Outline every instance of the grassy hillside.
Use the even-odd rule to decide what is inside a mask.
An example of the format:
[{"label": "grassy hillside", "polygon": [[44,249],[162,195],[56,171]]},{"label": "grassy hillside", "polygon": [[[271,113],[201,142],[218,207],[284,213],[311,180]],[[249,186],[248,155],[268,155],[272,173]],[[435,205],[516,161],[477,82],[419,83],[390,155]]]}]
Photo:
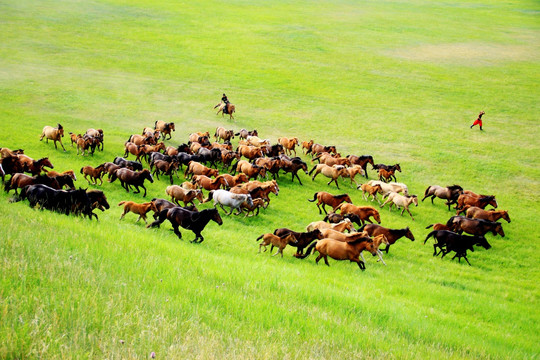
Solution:
[{"label": "grassy hillside", "polygon": [[[440,199],[412,208],[415,220],[381,208],[382,226],[396,228],[410,227],[417,240],[400,239],[385,257],[386,267],[369,257],[363,273],[353,263],[330,261],[330,267],[315,265],[314,256],[298,261],[286,247],[284,259],[258,253],[257,236],[283,226],[301,231],[310,222],[322,219],[315,205],[307,201],[316,191],[348,192],[356,205],[371,205],[348,182],[340,181],[340,191],[320,176],[314,181],[301,173],[302,186],[281,175],[280,192],[258,218],[224,217],[223,226],[211,222],[204,231],[205,242],[191,245],[192,233],[182,229],[184,240],[177,239],[167,221],[158,229],[147,229],[130,213],[120,222],[120,200],[142,201],[165,196],[166,179],[149,184],[147,197],[125,192],[117,182],[96,187],[105,191],[112,209],[99,214],[99,222],[29,208],[27,203],[10,203],[8,193],[0,193],[0,358],[148,358],[153,351],[158,359],[213,358],[271,359],[276,358],[538,358],[539,349],[539,233],[537,224],[540,181],[538,135],[539,27],[537,2],[450,1],[441,4],[419,1],[220,2],[110,1],[23,1],[0,2],[0,124],[0,147],[21,148],[34,159],[48,156],[58,170],[95,166],[122,154],[125,140],[157,120],[174,121],[177,129],[167,146],[183,143],[193,131],[214,131],[216,127],[257,129],[262,138],[293,136],[337,147],[342,154],[372,154],[376,163],[401,164],[398,180],[407,184],[411,193],[422,196],[427,186],[459,184],[476,192],[496,195],[500,208],[510,211],[511,224],[503,223],[506,238],[487,236],[493,248],[468,254],[472,265],[432,257],[431,242],[423,246],[429,223],[444,222],[452,215]],[[105,129],[105,150],[92,156],[78,156],[65,137],[66,153],[38,140],[43,126],[60,124],[75,134],[92,127]],[[237,108],[236,121],[216,116],[212,109],[224,91]],[[484,131],[469,128],[480,110],[485,110]],[[79,176],[76,186],[87,187],[87,182]]]}]

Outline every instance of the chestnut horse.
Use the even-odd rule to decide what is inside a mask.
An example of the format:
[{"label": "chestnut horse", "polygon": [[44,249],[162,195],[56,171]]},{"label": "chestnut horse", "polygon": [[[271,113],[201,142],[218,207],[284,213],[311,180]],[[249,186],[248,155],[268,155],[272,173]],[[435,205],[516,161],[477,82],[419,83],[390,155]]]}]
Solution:
[{"label": "chestnut horse", "polygon": [[306,249],[306,254],[304,257],[308,256],[313,248],[320,253],[316,260],[317,265],[321,258],[324,258],[325,263],[328,267],[329,265],[327,257],[329,256],[336,260],[348,260],[357,263],[359,267],[362,271],[365,270],[365,263],[359,258],[362,251],[365,250],[369,251],[373,256],[377,256],[377,250],[374,245],[373,240],[367,237],[363,237],[350,242],[343,242],[331,239],[323,239],[315,242]]},{"label": "chestnut horse", "polygon": [[324,191],[319,192],[315,193],[313,199],[308,199],[308,201],[313,202],[317,201],[317,206],[319,210],[319,214],[323,214],[322,213],[320,205],[322,204],[322,210],[324,210],[325,214],[328,214],[326,210],[325,205],[331,206],[334,212],[338,206],[343,202],[352,203],[352,201],[348,194],[334,195]]},{"label": "chestnut horse", "polygon": [[43,129],[40,139],[41,142],[44,137],[46,137],[47,144],[49,139],[50,139],[54,141],[55,149],[57,149],[57,145],[56,142],[58,141],[62,147],[65,153],[65,151],[66,151],[61,141],[61,138],[64,137],[64,130],[62,126],[63,125],[57,124],[59,125],[55,128],[54,128],[50,126],[45,126]]},{"label": "chestnut horse", "polygon": [[374,208],[370,206],[358,206],[351,204],[345,203],[341,203],[335,210],[341,210],[341,215],[350,214],[354,214],[358,215],[360,219],[362,224],[365,224],[365,221],[372,223],[372,221],[368,218],[373,217],[379,224],[381,223],[380,216],[379,212]]},{"label": "chestnut horse", "polygon": [[479,197],[472,196],[468,194],[464,193],[458,197],[457,202],[455,209],[460,210],[466,205],[478,207],[484,209],[488,205],[494,206],[492,207],[497,208],[498,205],[494,195],[486,196],[482,195]]},{"label": "chestnut horse", "polygon": [[364,171],[364,174],[365,178],[368,178],[367,169],[367,165],[368,163],[372,165],[373,167],[374,163],[373,158],[371,155],[364,155],[358,156],[352,155],[348,155],[347,157],[350,161],[352,166],[353,165],[360,165]]},{"label": "chestnut horse", "polygon": [[146,216],[146,215],[150,210],[151,212],[151,205],[153,205],[149,202],[140,204],[132,201],[122,201],[117,205],[120,206],[124,205],[123,210],[123,212],[120,218],[121,221],[127,213],[130,212],[139,215],[139,216],[136,222],[137,222],[142,218],[146,224],[147,223]]}]

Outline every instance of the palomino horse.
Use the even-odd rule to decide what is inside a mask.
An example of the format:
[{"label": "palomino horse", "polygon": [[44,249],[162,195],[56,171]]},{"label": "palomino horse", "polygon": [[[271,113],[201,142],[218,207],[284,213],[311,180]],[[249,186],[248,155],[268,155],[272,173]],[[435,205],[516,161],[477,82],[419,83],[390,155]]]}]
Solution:
[{"label": "palomino horse", "polygon": [[361,228],[357,231],[363,231],[367,232],[371,236],[375,236],[383,234],[387,239],[388,243],[386,247],[383,251],[388,253],[390,245],[392,245],[400,238],[404,236],[408,238],[412,241],[416,241],[414,236],[408,227],[401,229],[391,229],[375,224],[367,224]]},{"label": "palomino horse", "polygon": [[228,103],[221,102],[214,106],[214,110],[216,108],[218,108],[218,110],[216,114],[217,115],[221,112],[222,112],[222,116],[223,118],[224,114],[229,114],[230,118],[230,119],[234,119],[234,116],[232,115],[235,111],[235,105]]},{"label": "palomino horse", "polygon": [[367,184],[372,186],[379,185],[381,186],[382,194],[386,194],[393,191],[398,193],[402,192],[406,195],[408,195],[408,186],[402,183],[393,182],[387,183],[377,180],[370,180]]},{"label": "palomino horse", "polygon": [[458,185],[454,185],[443,188],[443,187],[436,185],[431,185],[426,189],[424,197],[422,200],[422,203],[426,198],[431,197],[432,205],[435,197],[447,200],[446,205],[448,206],[448,210],[450,210],[450,204],[456,204],[458,198],[463,192],[463,188]]},{"label": "palomino horse", "polygon": [[313,177],[312,175],[312,180],[314,180],[316,176],[320,173],[327,177],[331,179],[327,184],[328,185],[334,181],[339,190],[338,177],[348,177],[349,175],[346,168],[341,165],[329,166],[325,164],[317,164],[309,173],[310,176],[314,172]]},{"label": "palomino horse", "polygon": [[308,199],[308,201],[313,202],[317,201],[317,206],[319,210],[319,214],[322,214],[321,207],[322,204],[322,211],[323,209],[326,215],[327,213],[325,205],[331,206],[334,212],[338,206],[343,202],[352,203],[350,196],[348,194],[334,195],[324,191],[319,192],[315,193],[313,199]]},{"label": "palomino horse", "polygon": [[45,126],[43,129],[40,139],[41,142],[44,137],[46,137],[47,144],[49,139],[50,139],[54,141],[55,149],[57,149],[57,145],[56,142],[58,141],[61,145],[64,151],[66,151],[61,141],[61,137],[64,137],[64,130],[63,128],[59,123],[56,129],[50,126]]},{"label": "palomino horse", "polygon": [[252,207],[253,203],[251,196],[248,194],[235,194],[230,192],[226,190],[219,189],[210,191],[207,201],[214,200],[214,208],[219,204],[221,208],[225,211],[224,206],[230,207],[231,211],[226,215],[231,215],[236,208],[238,212],[234,215],[239,215],[242,211],[241,205],[245,202]]},{"label": "palomino horse", "polygon": [[306,249],[306,254],[304,257],[308,256],[313,248],[320,253],[316,260],[317,265],[321,258],[324,258],[325,263],[328,267],[329,265],[327,257],[329,256],[336,260],[348,260],[357,263],[359,267],[362,271],[365,270],[365,264],[359,257],[361,252],[365,250],[369,251],[373,256],[377,256],[377,250],[374,245],[373,240],[367,237],[363,237],[350,242],[343,242],[331,239],[323,239],[315,242]]},{"label": "palomino horse", "polygon": [[174,207],[172,208],[163,210],[159,212],[158,219],[147,226],[149,228],[158,226],[166,220],[169,220],[173,228],[175,234],[181,239],[182,235],[179,229],[180,226],[186,229],[188,229],[195,233],[196,237],[190,242],[200,243],[205,240],[201,233],[211,219],[219,225],[222,225],[223,222],[219,214],[217,209],[206,209],[199,212],[195,211],[190,211],[181,207]]},{"label": "palomino horse", "polygon": [[311,231],[315,229],[320,229],[318,230],[326,229],[330,229],[344,233],[342,232],[348,231],[349,233],[355,231],[354,225],[352,223],[349,219],[344,219],[344,220],[338,223],[334,224],[328,223],[324,221],[318,221],[310,223],[306,228],[306,231]]},{"label": "palomino horse", "polygon": [[402,216],[405,210],[409,213],[413,221],[414,219],[409,209],[409,204],[413,204],[418,207],[418,199],[416,195],[401,195],[395,192],[389,192],[382,197],[384,198],[388,197],[388,199],[380,206],[381,208],[388,203],[390,203],[389,210],[391,210],[393,205],[396,205],[397,209],[402,208],[401,214]]}]

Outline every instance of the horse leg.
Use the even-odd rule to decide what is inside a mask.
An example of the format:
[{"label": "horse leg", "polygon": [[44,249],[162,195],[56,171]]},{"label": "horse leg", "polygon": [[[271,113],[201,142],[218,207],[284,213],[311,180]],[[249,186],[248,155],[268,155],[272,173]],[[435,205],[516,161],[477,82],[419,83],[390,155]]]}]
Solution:
[{"label": "horse leg", "polygon": [[316,264],[318,265],[319,260],[324,256],[320,253],[318,257],[316,259]]},{"label": "horse leg", "polygon": [[[414,219],[409,209],[407,208],[409,207],[404,207],[404,210],[405,208],[411,217],[414,222]],[[402,214],[403,216],[403,212],[402,210]]]},{"label": "horse leg", "polygon": [[328,260],[327,255],[323,255],[325,263],[327,266],[330,266]]},{"label": "horse leg", "polygon": [[303,185],[299,177],[296,172],[294,174],[293,172],[293,177],[292,179],[294,180],[295,175],[298,180],[300,185]]},{"label": "horse leg", "polygon": [[182,239],[182,235],[180,231],[179,230],[179,225],[177,224],[172,224],[173,226],[173,230],[175,234],[180,238],[178,239]]},{"label": "horse leg", "polygon": [[[147,191],[143,184],[141,185],[140,186],[144,189],[144,193],[143,197],[146,197]],[[138,190],[138,187],[137,188]]]},{"label": "horse leg", "polygon": [[[65,153],[66,151],[66,150],[60,139],[58,140],[62,147]],[[56,142],[55,145],[56,147]]]},{"label": "horse leg", "polygon": [[[382,253],[378,248],[377,250],[377,254],[378,256],[380,261],[386,266],[386,264],[383,259],[382,257]],[[363,258],[362,259],[363,261]]]},{"label": "horse leg", "polygon": [[365,263],[362,261],[358,259],[354,259],[356,260],[351,260],[352,262],[356,262],[361,270],[364,271],[365,269]]}]

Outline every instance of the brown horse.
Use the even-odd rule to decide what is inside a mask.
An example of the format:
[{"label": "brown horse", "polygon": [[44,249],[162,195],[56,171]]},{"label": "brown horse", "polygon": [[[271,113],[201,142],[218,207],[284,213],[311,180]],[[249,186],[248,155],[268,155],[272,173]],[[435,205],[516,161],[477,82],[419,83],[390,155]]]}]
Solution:
[{"label": "brown horse", "polygon": [[463,188],[458,185],[454,185],[443,188],[443,187],[436,185],[431,185],[426,189],[424,197],[422,200],[422,203],[426,198],[431,197],[432,205],[435,197],[447,200],[446,205],[448,206],[448,210],[450,210],[450,205],[455,204],[458,198],[463,192]]},{"label": "brown horse", "polygon": [[338,206],[343,202],[352,203],[352,201],[348,194],[337,195],[333,195],[327,192],[321,191],[316,193],[315,192],[313,200],[309,199],[307,200],[314,203],[317,199],[317,206],[319,210],[319,214],[323,214],[322,213],[320,205],[322,205],[322,211],[323,209],[326,215],[327,213],[325,205],[331,206],[334,212]]},{"label": "brown horse", "polygon": [[192,183],[197,185],[197,186],[209,191],[214,190],[221,188],[227,189],[229,185],[225,177],[222,175],[217,176],[214,180],[209,177],[204,175],[193,175]]},{"label": "brown horse", "polygon": [[[291,230],[287,228],[280,228],[274,230],[273,234],[279,236],[283,236],[291,233],[295,238],[298,242],[291,245],[297,247],[297,251],[295,255],[298,258],[303,253],[303,249],[315,240],[323,238],[322,233],[318,229],[308,232],[296,232]],[[272,245],[271,252],[273,249]]]},{"label": "brown horse", "polygon": [[284,137],[280,137],[282,138],[278,138],[278,143],[282,145],[288,155],[292,155],[293,150],[296,157],[296,153],[295,146],[299,144],[299,139],[296,137],[290,138]]},{"label": "brown horse", "polygon": [[234,131],[232,130],[228,130],[223,127],[219,126],[221,127],[217,127],[215,132],[214,137],[219,143],[220,139],[222,139],[224,141],[229,141],[234,138]]},{"label": "brown horse", "polygon": [[197,199],[200,203],[204,202],[203,195],[201,190],[187,190],[177,185],[171,185],[166,188],[167,195],[171,196],[171,200],[180,206],[180,201],[184,202],[184,206],[186,206],[190,203],[194,205],[194,200]]},{"label": "brown horse", "polygon": [[432,229],[437,230],[445,230],[450,231],[451,229],[447,226],[445,224],[439,223],[435,223],[427,226],[426,229],[434,228]]},{"label": "brown horse", "polygon": [[224,114],[229,114],[230,118],[230,119],[234,119],[234,116],[232,115],[235,111],[235,105],[228,103],[221,102],[214,106],[214,110],[216,108],[218,108],[218,110],[216,114],[217,115],[221,112],[222,112],[222,116],[223,118]]},{"label": "brown horse", "polygon": [[321,164],[325,164],[329,166],[340,165],[347,166],[351,166],[351,161],[347,158],[339,157],[335,157],[331,154],[329,153],[322,153],[313,158],[312,163],[316,160],[318,160]]},{"label": "brown horse", "polygon": [[184,175],[186,179],[187,179],[194,176],[195,175],[204,175],[210,177],[215,176],[213,177],[217,177],[219,174],[219,170],[210,168],[200,163],[195,161],[191,161],[188,166],[186,170]]},{"label": "brown horse", "polygon": [[152,175],[148,169],[144,169],[138,172],[130,170],[126,168],[121,168],[116,171],[113,175],[113,179],[109,182],[114,182],[117,177],[120,181],[122,186],[129,192],[129,187],[134,186],[136,190],[134,193],[140,193],[139,187],[142,187],[144,189],[144,193],[143,197],[145,197],[147,192],[144,186],[144,180],[149,180],[152,184],[154,181]]},{"label": "brown horse", "polygon": [[457,202],[455,209],[460,210],[466,205],[478,207],[484,209],[488,205],[494,206],[492,207],[497,208],[498,205],[494,195],[487,196],[483,195],[479,197],[468,195],[470,194],[463,193],[458,197]]},{"label": "brown horse", "polygon": [[316,221],[311,223],[306,227],[306,231],[311,231],[315,229],[323,230],[324,229],[331,229],[343,233],[346,231],[350,232],[356,231],[352,223],[349,219],[344,219],[343,221],[334,224],[323,221]]},{"label": "brown horse", "polygon": [[1,159],[5,158],[9,156],[15,156],[19,154],[24,154],[24,150],[22,149],[10,150],[12,149],[7,148],[3,147],[5,148],[0,148],[0,157]]},{"label": "brown horse", "polygon": [[396,181],[395,173],[395,169],[385,170],[387,169],[380,168],[378,171],[379,176],[379,180],[386,182],[389,182],[393,180]]},{"label": "brown horse", "polygon": [[11,178],[5,185],[5,191],[9,193],[9,190],[15,190],[15,194],[18,194],[18,189],[21,188],[21,189],[28,185],[43,184],[58,190],[61,189],[61,186],[55,178],[51,178],[45,175],[41,175],[31,176],[21,173],[14,173]]},{"label": "brown horse", "polygon": [[[362,191],[362,195],[363,199],[368,200],[370,196],[373,197],[371,201],[376,200],[379,204],[380,206],[381,202],[377,197],[377,193],[378,193],[382,194],[383,192],[380,184],[375,184],[377,185],[372,186],[368,184],[363,184],[359,187]],[[368,196],[365,196],[367,192]]]},{"label": "brown horse", "polygon": [[498,211],[494,210],[487,211],[477,207],[466,205],[462,209],[458,211],[457,215],[463,212],[466,212],[466,216],[470,218],[477,219],[481,219],[488,220],[493,222],[498,220],[502,218],[503,219],[510,223],[511,221],[507,211],[501,210]]},{"label": "brown horse", "polygon": [[78,181],[77,180],[76,176],[73,170],[67,170],[61,173],[60,173],[56,171],[52,170],[47,172],[47,176],[51,177],[55,177],[65,175],[69,175],[74,181]]},{"label": "brown horse", "polygon": [[448,221],[446,225],[453,231],[460,234],[464,232],[474,235],[484,236],[490,231],[495,237],[498,233],[502,237],[506,236],[500,223],[481,219],[471,219],[466,217],[460,216],[452,216]]},{"label": "brown horse", "polygon": [[233,187],[242,183],[246,183],[249,180],[246,174],[242,173],[236,174],[238,175],[233,176],[229,174],[223,174],[219,176],[222,176],[226,180],[229,187]]},{"label": "brown horse", "polygon": [[303,141],[301,144],[302,149],[303,153],[306,153],[311,152],[312,147],[314,143],[313,139],[308,141]]},{"label": "brown horse", "polygon": [[369,217],[373,217],[375,221],[380,224],[381,223],[380,216],[379,212],[374,208],[370,206],[358,206],[351,204],[345,203],[341,203],[335,210],[341,210],[341,215],[350,214],[354,214],[358,215],[362,224],[365,224],[365,221],[372,223]]},{"label": "brown horse", "polygon": [[367,165],[368,163],[372,165],[374,165],[374,161],[372,156],[370,155],[363,155],[359,156],[353,155],[348,155],[347,157],[350,161],[352,166],[353,165],[360,165],[364,171],[364,175],[367,179],[368,178],[367,171]]},{"label": "brown horse", "polygon": [[263,167],[259,167],[261,166],[254,165],[244,160],[240,160],[236,165],[236,171],[234,172],[241,172],[247,175],[248,179],[255,179],[259,176],[263,178],[266,176],[266,169]]},{"label": "brown horse", "polygon": [[261,252],[261,248],[264,247],[264,251],[267,251],[267,245],[272,244],[272,247],[277,247],[278,251],[272,256],[276,256],[276,255],[280,254],[283,259],[283,249],[290,243],[296,243],[298,242],[294,236],[290,233],[281,237],[270,233],[259,236],[256,241],[260,240],[262,237],[263,241],[259,245],[259,253]]},{"label": "brown horse", "polygon": [[49,139],[50,139],[54,141],[55,149],[57,149],[57,145],[56,142],[58,141],[62,147],[65,153],[65,151],[66,151],[61,141],[61,138],[64,137],[64,130],[62,126],[63,125],[57,124],[59,125],[55,128],[54,128],[50,126],[45,126],[43,129],[40,139],[41,142],[44,137],[46,137],[47,144]]},{"label": "brown horse", "polygon": [[268,203],[263,200],[263,199],[258,198],[256,199],[252,199],[252,205],[250,205],[248,201],[244,201],[241,206],[242,211],[246,210],[245,218],[246,217],[248,217],[250,213],[254,216],[258,216],[260,208],[266,209],[268,207]]},{"label": "brown horse", "polygon": [[317,265],[321,258],[324,258],[325,264],[329,267],[328,256],[336,260],[348,260],[357,263],[359,267],[362,271],[365,270],[365,263],[359,258],[362,251],[366,250],[370,252],[373,256],[377,256],[377,250],[374,245],[373,240],[367,237],[362,237],[350,242],[343,242],[331,239],[324,239],[316,241],[306,249],[306,254],[304,257],[308,256],[313,248],[320,253],[316,260]]},{"label": "brown horse", "polygon": [[147,223],[146,216],[146,215],[151,209],[152,203],[150,202],[140,204],[132,201],[123,201],[118,204],[118,206],[120,206],[124,205],[123,212],[120,218],[121,221],[127,213],[130,212],[139,215],[139,216],[136,222],[137,222],[142,218],[146,224]]},{"label": "brown horse", "polygon": [[[97,180],[100,180],[100,185],[103,185],[103,181],[102,176],[104,171],[104,167],[103,164],[102,164],[95,168],[91,166],[85,166],[81,168],[80,173],[83,174],[88,183],[93,185],[97,185]],[[89,176],[92,181],[91,183],[89,179],[88,178]]]},{"label": "brown horse", "polygon": [[339,190],[339,185],[337,181],[338,177],[347,177],[348,175],[347,169],[344,166],[340,165],[333,166],[329,166],[325,164],[317,164],[309,173],[310,176],[313,172],[312,182],[318,174],[321,173],[325,176],[331,179],[327,184],[328,185],[334,181]]},{"label": "brown horse", "polygon": [[167,123],[163,121],[156,121],[155,124],[155,130],[159,130],[161,132],[163,140],[166,140],[166,135],[169,135],[169,139],[171,139],[172,138],[171,131],[175,131],[175,126],[174,122],[171,122]]},{"label": "brown horse", "polygon": [[[30,162],[24,162],[23,166],[25,172],[29,172],[33,175],[37,175],[44,171],[45,171],[44,167],[48,167],[52,169],[55,168],[47,157],[38,160],[36,160],[30,159]],[[19,158],[25,155],[18,155]]]},{"label": "brown horse", "polygon": [[254,160],[255,159],[263,156],[262,148],[258,147],[249,145],[239,145],[237,149],[237,152],[242,156],[250,160]]},{"label": "brown horse", "polygon": [[414,236],[408,227],[401,229],[392,229],[386,228],[376,224],[367,224],[358,230],[367,232],[371,236],[375,236],[383,234],[386,238],[388,242],[386,247],[383,251],[388,253],[390,245],[392,245],[400,238],[404,236],[412,241],[416,240]]}]

